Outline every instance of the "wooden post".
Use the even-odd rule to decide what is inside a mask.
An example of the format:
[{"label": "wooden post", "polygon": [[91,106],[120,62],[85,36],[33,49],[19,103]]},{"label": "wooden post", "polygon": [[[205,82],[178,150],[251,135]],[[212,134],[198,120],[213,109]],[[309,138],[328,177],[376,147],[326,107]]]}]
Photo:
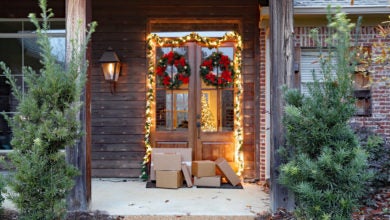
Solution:
[{"label": "wooden post", "polygon": [[[87,159],[88,150],[87,147],[87,137],[84,135],[74,147],[67,147],[66,152],[67,162],[79,169],[80,175],[75,178],[75,185],[67,199],[68,210],[71,211],[84,210],[88,210],[90,197],[90,183],[91,179],[88,175],[87,169],[90,163]],[[66,22],[67,58],[67,64],[69,61],[73,49],[70,40],[74,38],[78,42],[85,42],[86,24],[86,0],[66,0]],[[80,119],[83,132],[86,133],[87,127],[86,119],[87,117],[86,106],[88,106],[86,102],[86,90],[84,90],[81,100],[84,104],[80,112]]]},{"label": "wooden post", "polygon": [[294,199],[289,194],[287,189],[278,184],[277,180],[279,175],[280,158],[277,151],[280,146],[284,145],[285,141],[283,128],[282,123],[284,104],[282,90],[282,86],[287,85],[290,89],[293,84],[293,0],[273,0],[269,2],[270,6],[270,46],[271,62],[270,87],[271,98],[270,103],[271,119],[270,123],[271,127],[270,135],[271,139],[271,150],[270,154],[271,168],[271,205],[273,212],[279,208],[285,208],[289,210],[293,208]]}]

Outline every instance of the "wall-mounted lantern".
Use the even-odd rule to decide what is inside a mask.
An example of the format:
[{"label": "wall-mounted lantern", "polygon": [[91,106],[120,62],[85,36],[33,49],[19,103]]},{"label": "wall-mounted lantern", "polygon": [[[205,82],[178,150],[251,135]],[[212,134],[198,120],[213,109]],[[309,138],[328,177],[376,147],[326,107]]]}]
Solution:
[{"label": "wall-mounted lantern", "polygon": [[102,69],[104,76],[105,80],[109,81],[110,83],[110,87],[112,95],[115,91],[116,84],[115,86],[115,84],[118,80],[120,74],[121,64],[119,59],[117,55],[113,50],[110,46],[103,54],[99,60],[99,63],[101,63]]}]

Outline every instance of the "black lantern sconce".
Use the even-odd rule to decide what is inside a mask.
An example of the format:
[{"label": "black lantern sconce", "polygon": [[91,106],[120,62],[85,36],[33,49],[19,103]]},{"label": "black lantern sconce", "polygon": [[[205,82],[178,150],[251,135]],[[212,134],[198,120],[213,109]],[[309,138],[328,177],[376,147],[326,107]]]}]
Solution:
[{"label": "black lantern sconce", "polygon": [[110,46],[103,54],[99,60],[99,63],[101,63],[102,69],[104,76],[105,80],[109,81],[110,83],[110,89],[112,94],[114,94],[115,93],[116,83],[118,80],[120,74],[121,64],[119,59],[117,55]]}]

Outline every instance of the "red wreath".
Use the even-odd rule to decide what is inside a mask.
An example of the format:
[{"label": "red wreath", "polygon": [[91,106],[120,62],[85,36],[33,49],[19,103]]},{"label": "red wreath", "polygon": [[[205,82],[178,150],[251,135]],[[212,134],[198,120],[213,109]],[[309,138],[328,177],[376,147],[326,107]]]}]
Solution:
[{"label": "red wreath", "polygon": [[[158,78],[160,83],[166,87],[171,89],[175,88],[179,88],[183,84],[189,84],[189,79],[191,72],[190,67],[186,61],[185,56],[173,51],[168,52],[170,53],[165,54],[159,59],[158,64],[156,68],[156,74]],[[174,76],[172,72],[168,73],[167,68],[169,65],[172,66],[171,71],[176,66],[177,72]]]},{"label": "red wreath", "polygon": [[[203,80],[207,85],[212,85],[218,87],[226,87],[230,86],[233,82],[235,75],[234,69],[231,61],[229,57],[225,55],[224,56],[222,52],[215,52],[205,59],[201,65],[200,73]],[[213,71],[215,67],[222,71],[219,73],[214,73]]]}]

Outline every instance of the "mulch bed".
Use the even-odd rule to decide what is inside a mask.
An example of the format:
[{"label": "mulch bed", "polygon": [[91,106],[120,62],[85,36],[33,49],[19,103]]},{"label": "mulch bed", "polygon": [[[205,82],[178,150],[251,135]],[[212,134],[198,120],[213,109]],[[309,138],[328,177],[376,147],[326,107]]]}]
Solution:
[{"label": "mulch bed", "polygon": [[[390,220],[390,186],[377,191],[379,192],[373,196],[372,201],[373,199],[373,204],[369,206],[363,207],[360,208],[360,213],[353,213],[353,220]],[[297,219],[292,212],[288,212],[287,210],[283,209],[279,209],[274,213],[264,213],[255,219],[258,220],[295,220]]]}]

